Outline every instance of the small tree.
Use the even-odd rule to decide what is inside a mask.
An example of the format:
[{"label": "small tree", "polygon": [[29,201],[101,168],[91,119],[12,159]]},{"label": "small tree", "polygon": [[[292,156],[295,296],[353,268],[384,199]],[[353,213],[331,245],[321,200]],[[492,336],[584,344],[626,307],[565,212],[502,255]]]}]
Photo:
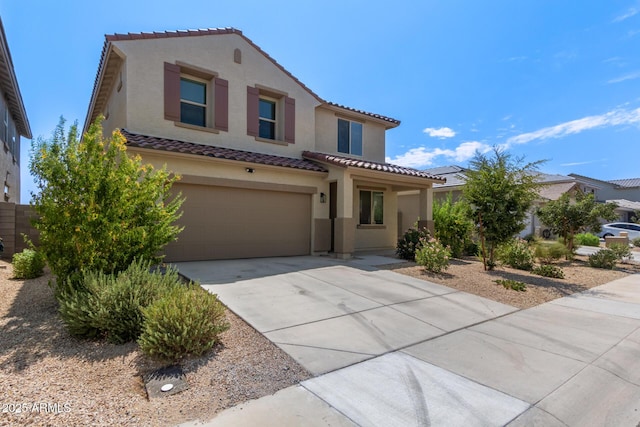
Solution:
[{"label": "small tree", "polygon": [[523,164],[523,158],[512,159],[511,155],[498,148],[494,148],[492,157],[488,157],[478,152],[470,163],[471,168],[467,172],[467,179],[463,189],[463,196],[470,206],[470,215],[476,226],[481,245],[483,262],[485,270],[491,270],[496,266],[495,251],[500,244],[508,241],[516,234],[524,229],[527,213],[537,196],[540,185],[538,181],[538,166],[544,161],[539,161]]},{"label": "small tree", "polygon": [[467,245],[471,239],[471,235],[473,230],[473,222],[468,218],[470,217],[468,204],[463,201],[452,202],[452,196],[450,192],[445,199],[441,201],[435,201],[433,207],[433,216],[435,232],[435,237],[444,245],[449,247],[453,257],[458,258],[462,255]]},{"label": "small tree", "polygon": [[579,233],[589,229],[597,233],[601,230],[600,218],[607,220],[614,220],[618,217],[615,211],[617,205],[610,203],[597,203],[593,194],[585,194],[578,192],[573,199],[568,193],[563,194],[558,200],[550,201],[545,205],[537,209],[537,214],[541,222],[545,224],[554,233],[563,238],[563,242],[572,254],[574,242],[574,236]]},{"label": "small tree", "polygon": [[170,201],[170,188],[178,178],[172,175],[164,168],[156,170],[150,165],[143,165],[139,156],[129,157],[126,151],[125,138],[116,130],[109,139],[102,139],[101,117],[93,123],[80,141],[75,123],[66,134],[62,117],[50,140],[39,139],[32,143],[30,169],[39,191],[32,195],[32,204],[39,216],[34,225],[40,232],[39,250],[56,276],[59,286],[85,268],[106,272],[121,271],[128,267],[135,258],[159,261],[158,253],[168,243],[175,240],[181,228],[173,224],[180,216],[181,197],[173,197]]}]

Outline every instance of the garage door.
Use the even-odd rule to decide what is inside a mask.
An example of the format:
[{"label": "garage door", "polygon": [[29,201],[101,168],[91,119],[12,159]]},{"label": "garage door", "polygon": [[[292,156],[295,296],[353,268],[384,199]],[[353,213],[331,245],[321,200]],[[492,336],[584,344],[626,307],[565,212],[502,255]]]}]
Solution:
[{"label": "garage door", "polygon": [[170,262],[221,259],[305,255],[310,254],[311,216],[311,202],[309,194],[187,184],[176,184],[175,189],[181,192],[186,199],[182,207],[183,213],[179,223],[185,227],[178,237],[178,241],[166,246],[166,260]]}]

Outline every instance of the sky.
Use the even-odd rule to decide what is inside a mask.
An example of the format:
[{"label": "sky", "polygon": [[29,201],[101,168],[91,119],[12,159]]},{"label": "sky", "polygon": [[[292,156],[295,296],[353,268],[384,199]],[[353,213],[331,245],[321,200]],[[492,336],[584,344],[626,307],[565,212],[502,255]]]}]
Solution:
[{"label": "sky", "polygon": [[[640,177],[640,0],[483,0],[397,0],[393,2],[373,0],[222,1],[111,0],[107,2],[31,0],[0,0],[0,12],[34,139],[50,137],[60,117],[83,126],[106,34],[227,27],[236,27],[324,100],[398,119],[402,125],[386,132],[386,162],[421,169],[450,165],[466,166],[476,151],[487,152],[496,146],[527,162],[547,160],[541,167],[542,172],[557,174],[575,173],[603,180]],[[28,170],[29,140],[22,138],[21,203],[28,203],[35,188]]]}]

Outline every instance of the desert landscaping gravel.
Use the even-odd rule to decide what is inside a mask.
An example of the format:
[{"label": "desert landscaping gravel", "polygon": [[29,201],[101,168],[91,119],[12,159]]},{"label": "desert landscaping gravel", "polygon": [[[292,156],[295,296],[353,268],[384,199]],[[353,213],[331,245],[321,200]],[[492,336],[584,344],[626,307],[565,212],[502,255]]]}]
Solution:
[{"label": "desert landscaping gravel", "polygon": [[[231,312],[226,312],[231,328],[221,335],[221,343],[204,357],[181,362],[190,389],[173,395],[148,400],[142,379],[143,375],[163,366],[142,356],[135,343],[115,345],[104,342],[79,340],[69,336],[57,313],[57,304],[48,285],[50,275],[27,281],[12,279],[12,265],[0,260],[0,425],[100,426],[105,425],[150,426],[174,425],[191,420],[208,420],[221,410],[249,400],[273,393],[310,377],[296,362]],[[640,272],[639,265],[621,265],[614,271],[600,270],[587,267],[584,258],[577,257],[576,261],[561,263],[566,279],[548,279],[522,271],[499,267],[494,272],[484,273],[481,262],[475,259],[453,260],[449,269],[443,274],[431,274],[412,263],[394,264],[382,267],[519,307],[525,308],[611,281],[629,274]],[[526,292],[509,291],[493,280],[509,278],[528,283]]]},{"label": "desert landscaping gravel", "polygon": [[69,336],[57,313],[57,304],[47,284],[50,276],[25,281],[12,279],[11,264],[0,261],[0,420],[2,426],[42,425],[63,426],[157,426],[172,425],[191,420],[208,420],[222,409],[270,394],[308,378],[310,374],[286,354],[232,313],[226,312],[231,328],[221,335],[221,344],[204,357],[182,362],[190,389],[174,395],[148,400],[142,379],[143,374],[163,366],[149,361],[141,355],[135,343],[120,345],[79,340]]}]

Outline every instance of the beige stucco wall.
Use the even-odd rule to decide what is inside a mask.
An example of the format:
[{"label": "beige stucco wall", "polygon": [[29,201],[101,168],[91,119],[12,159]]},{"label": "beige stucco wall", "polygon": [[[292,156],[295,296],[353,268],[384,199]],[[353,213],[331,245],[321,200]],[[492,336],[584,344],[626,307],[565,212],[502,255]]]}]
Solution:
[{"label": "beige stucco wall", "polygon": [[[20,203],[20,136],[17,131],[16,126],[10,111],[7,119],[9,120],[7,133],[8,137],[5,142],[5,135],[0,133],[0,202],[5,202]],[[9,108],[6,102],[4,93],[0,90],[0,120],[4,120],[4,111]],[[5,185],[8,186],[8,192],[5,198]]]},{"label": "beige stucco wall", "polygon": [[392,191],[389,186],[380,186],[380,184],[371,184],[361,181],[354,181],[353,188],[353,207],[352,214],[356,224],[359,222],[359,206],[360,190],[367,190],[372,189],[378,191],[384,188],[383,195],[384,206],[383,209],[383,226],[375,225],[357,225],[355,232],[355,250],[377,249],[395,247],[397,240],[397,193]]},{"label": "beige stucco wall", "polygon": [[[276,66],[238,34],[118,41],[113,43],[126,57],[126,71],[127,129],[133,132],[257,152],[294,157],[298,157],[303,150],[313,150],[315,135],[315,107],[321,103],[301,86]],[[175,63],[177,61],[210,71],[229,82],[229,132],[213,133],[175,126],[173,121],[164,120],[164,62]],[[247,135],[246,115],[247,107],[247,86],[255,86],[256,84],[282,92],[296,100],[295,144],[283,145],[266,142]],[[240,49],[242,56],[242,64],[234,62],[234,49]]]},{"label": "beige stucco wall", "polygon": [[124,61],[117,73],[117,77],[114,83],[107,103],[105,109],[102,113],[105,117],[103,124],[103,134],[106,136],[110,135],[115,129],[123,129],[128,127],[127,118],[127,83],[126,64]]},{"label": "beige stucco wall", "polygon": [[363,159],[378,162],[385,162],[385,128],[382,124],[369,120],[364,121],[362,117],[358,116],[350,116],[341,113],[337,115],[335,111],[322,106],[316,109],[316,128],[315,132],[316,146],[315,151],[343,155],[356,158],[359,157],[337,152],[337,129],[338,117],[363,123]]}]

